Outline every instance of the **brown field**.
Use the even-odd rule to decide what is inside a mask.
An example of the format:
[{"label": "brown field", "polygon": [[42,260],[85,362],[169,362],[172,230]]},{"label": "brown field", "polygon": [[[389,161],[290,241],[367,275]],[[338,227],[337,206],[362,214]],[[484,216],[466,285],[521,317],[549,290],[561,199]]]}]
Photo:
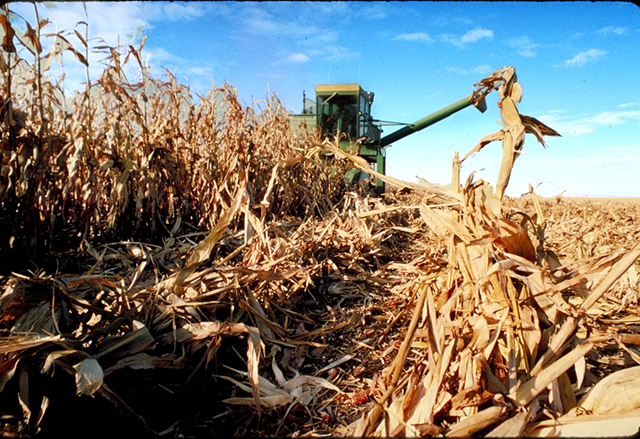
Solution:
[{"label": "brown field", "polygon": [[[299,140],[292,132],[285,112],[276,102],[264,109],[242,107],[230,87],[222,87],[197,100],[170,73],[166,81],[144,75],[139,83],[128,82],[123,65],[140,63],[140,48],[101,48],[110,62],[99,81],[67,103],[39,66],[20,58],[6,38],[3,44],[0,195],[0,429],[5,437],[31,437],[37,433],[81,436],[88,431],[140,437],[331,436],[532,436],[552,433],[593,437],[603,419],[618,426],[603,433],[620,436],[638,431],[640,316],[639,306],[640,199],[499,197],[485,181],[470,181],[453,192],[396,182],[398,187],[379,197],[370,196],[366,182],[348,187],[342,176],[359,161],[314,134]],[[64,52],[88,64],[89,46]],[[36,47],[39,29],[24,38]],[[322,151],[335,152],[330,163]]]}]

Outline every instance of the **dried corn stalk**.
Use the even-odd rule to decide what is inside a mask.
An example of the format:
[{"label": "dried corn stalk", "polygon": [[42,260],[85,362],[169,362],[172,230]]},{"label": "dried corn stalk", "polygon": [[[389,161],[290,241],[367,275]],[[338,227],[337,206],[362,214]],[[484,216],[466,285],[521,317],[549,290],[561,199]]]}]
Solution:
[{"label": "dried corn stalk", "polygon": [[534,134],[540,143],[545,146],[543,136],[561,136],[557,132],[531,116],[520,115],[516,105],[522,100],[522,87],[517,81],[517,76],[513,65],[498,70],[476,84],[477,88],[475,94],[480,93],[482,89],[484,94],[496,89],[496,84],[500,84],[497,89],[501,100],[498,103],[501,113],[503,129],[495,133],[482,137],[477,145],[464,156],[460,161],[461,162],[468,158],[471,154],[478,152],[488,144],[498,140],[502,141],[503,155],[496,186],[496,195],[502,199],[510,178],[513,166],[523,147],[526,133]]},{"label": "dried corn stalk", "polygon": [[[139,62],[139,49],[104,48],[110,64],[100,79],[66,105],[61,90],[15,54],[10,23],[4,19],[3,63],[0,195],[5,211],[0,247],[5,261],[20,260],[5,252],[10,243],[25,247],[30,236],[66,266],[52,274],[22,266],[0,279],[0,405],[11,412],[2,428],[8,435],[36,433],[51,404],[42,386],[55,371],[73,376],[72,392],[107,399],[148,432],[167,434],[188,428],[191,420],[172,418],[172,427],[160,431],[143,410],[155,402],[149,398],[136,408],[129,405],[141,380],[126,383],[131,390],[114,390],[114,380],[129,371],[191,368],[181,390],[195,387],[191,379],[200,373],[212,379],[222,373],[233,385],[224,410],[199,420],[208,426],[232,418],[245,420],[238,430],[223,431],[231,437],[249,429],[267,434],[385,436],[546,434],[549,427],[567,431],[575,424],[595,425],[613,417],[633,423],[635,412],[610,414],[611,401],[596,383],[594,363],[627,366],[640,360],[634,348],[640,340],[627,326],[638,323],[638,248],[632,246],[640,237],[638,203],[623,208],[562,200],[539,200],[533,191],[526,199],[512,200],[502,196],[526,131],[541,137],[556,133],[516,110],[522,92],[512,67],[501,70],[480,84],[499,87],[505,129],[474,148],[477,152],[490,140],[502,140],[505,153],[497,195],[487,183],[470,179],[458,192],[412,184],[375,174],[401,190],[371,199],[355,188],[347,192],[342,175],[351,166],[372,173],[362,160],[317,137],[297,138],[277,102],[259,113],[238,103],[231,87],[217,88],[194,104],[189,91],[170,74],[164,81],[143,74],[141,83],[129,84],[122,69],[129,59]],[[611,374],[613,394],[627,393],[629,406],[635,404],[629,376]],[[67,52],[80,55],[66,43],[47,56],[47,63]],[[322,148],[337,156],[330,167],[320,156]],[[71,254],[57,248],[61,241],[70,243]],[[31,83],[42,85],[42,98],[37,98]],[[242,404],[254,407],[240,416]]]}]

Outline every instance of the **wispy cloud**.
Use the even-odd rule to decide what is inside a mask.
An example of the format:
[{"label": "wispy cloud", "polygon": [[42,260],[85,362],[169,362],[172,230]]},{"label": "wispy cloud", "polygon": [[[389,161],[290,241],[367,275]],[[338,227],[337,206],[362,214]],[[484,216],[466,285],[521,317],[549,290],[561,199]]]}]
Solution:
[{"label": "wispy cloud", "polygon": [[[341,17],[348,14],[354,14],[351,6],[354,2],[340,1],[325,1],[323,2],[307,2],[308,17],[316,17],[320,14],[335,20],[336,17]],[[296,7],[295,3],[288,3],[282,2],[284,8]]]},{"label": "wispy cloud", "polygon": [[487,75],[495,70],[489,65],[480,65],[470,70],[462,68],[454,67],[450,66],[444,67],[444,70],[450,73],[458,74],[463,75],[467,75],[471,73],[478,73],[483,75]]},{"label": "wispy cloud", "polygon": [[462,75],[466,75],[469,73],[467,69],[455,67],[447,66],[448,67],[444,67],[444,70],[450,73],[453,73]]},{"label": "wispy cloud", "polygon": [[310,49],[305,51],[306,55],[311,58],[318,57],[328,61],[343,60],[356,59],[360,57],[361,53],[356,51],[352,51],[348,48],[343,46],[330,45],[326,45],[319,49]]},{"label": "wispy cloud", "polygon": [[153,63],[160,62],[160,63],[168,61],[173,62],[183,62],[187,61],[187,60],[167,51],[166,49],[160,47],[151,49],[145,51],[148,55],[148,60]]},{"label": "wispy cloud", "polygon": [[564,61],[563,64],[566,67],[580,67],[585,65],[590,62],[593,62],[598,60],[609,52],[598,49],[592,49],[590,50],[581,52],[572,58]]},{"label": "wispy cloud", "polygon": [[326,29],[310,29],[306,35],[296,38],[307,47],[321,47],[326,44],[336,42],[338,39],[338,32],[332,30]]},{"label": "wispy cloud", "polygon": [[[235,12],[242,17],[235,30],[238,35],[247,36],[256,36],[261,39],[255,43],[263,43],[263,37],[269,38],[275,36],[284,41],[292,39],[303,43],[307,46],[322,45],[337,41],[338,33],[329,26],[311,25],[303,19],[297,20],[288,20],[260,5],[252,4],[245,6],[240,2],[236,2],[241,9]],[[343,10],[344,6],[328,4],[320,5],[314,3],[312,9],[324,14],[329,10]]]},{"label": "wispy cloud", "polygon": [[346,47],[342,46],[328,45],[323,48],[323,54],[325,59],[330,61],[341,60],[345,60],[357,58],[361,57],[361,53],[352,51]]},{"label": "wispy cloud", "polygon": [[286,58],[286,61],[290,63],[304,63],[309,61],[310,59],[306,54],[299,52],[295,52],[297,53],[293,53],[289,54]]},{"label": "wispy cloud", "polygon": [[[109,45],[115,46],[119,42],[123,44],[129,43],[129,39],[124,39],[127,35],[148,24],[141,4],[134,2],[87,2],[86,6],[89,25],[88,30],[90,38],[98,37]],[[78,23],[88,21],[81,3],[62,4],[52,4],[50,8],[37,8],[40,18],[48,18],[52,23],[42,31],[46,33],[77,29],[84,35],[85,25],[77,25]],[[33,6],[25,3],[13,3],[10,9],[21,15],[33,25],[35,20]],[[80,46],[80,41],[72,35],[71,40],[73,45],[77,42]],[[17,25],[21,28],[21,21]]]},{"label": "wispy cloud", "polygon": [[[86,2],[87,16],[81,3],[47,3],[48,7],[37,6],[40,19],[48,19],[51,23],[42,29],[43,34],[53,33],[77,29],[83,37],[87,28],[81,22],[88,22],[89,45],[92,47],[98,45],[106,45],[115,47],[119,44],[132,44],[137,45],[134,40],[140,41],[143,31],[149,28],[149,23],[145,11],[150,15],[153,10],[155,15],[163,13],[157,6],[150,7],[139,2]],[[65,78],[64,85],[67,90],[83,90],[86,79],[85,67],[69,53],[65,53],[63,57]],[[102,74],[104,67],[99,61],[105,58],[104,54],[90,51],[89,58],[89,75],[92,81]],[[15,2],[10,5],[10,9],[25,18],[32,26],[35,22],[33,4]],[[66,36],[74,48],[84,54],[85,49],[81,41],[72,33]],[[54,39],[45,37],[41,41],[45,54],[51,50]],[[59,67],[53,66],[49,72],[53,78],[57,77]],[[15,26],[23,28],[22,20],[18,20]]]},{"label": "wispy cloud", "polygon": [[572,120],[561,115],[553,114],[549,114],[539,117],[540,120],[553,128],[563,135],[582,135],[591,133],[599,129],[627,123],[640,122],[640,111],[628,111],[607,111],[588,116],[579,117]]},{"label": "wispy cloud", "polygon": [[[278,23],[274,15],[268,12],[263,8],[251,6],[244,8],[243,13],[244,16],[242,21],[245,25],[241,27],[250,33],[265,34],[272,34],[277,32],[279,33],[287,30],[282,23]],[[289,27],[288,32],[291,32],[293,29]]]},{"label": "wispy cloud", "polygon": [[488,29],[483,29],[479,28],[466,32],[464,35],[460,36],[449,34],[443,34],[438,36],[438,39],[441,41],[450,43],[458,47],[462,48],[466,47],[466,44],[475,43],[483,39],[493,39],[493,31]]},{"label": "wispy cloud", "polygon": [[364,6],[356,12],[356,16],[371,20],[376,19],[382,19],[387,18],[387,14],[385,4],[375,3],[371,3]]},{"label": "wispy cloud", "polygon": [[494,71],[496,71],[489,65],[481,65],[476,67],[472,70],[476,73],[479,73],[485,75],[492,73]]},{"label": "wispy cloud", "polygon": [[603,112],[593,116],[583,119],[583,123],[592,124],[596,126],[608,126],[621,124],[625,123],[629,121],[640,121],[640,111],[615,111],[611,112]]},{"label": "wispy cloud", "polygon": [[469,26],[473,24],[473,20],[467,17],[456,15],[440,15],[432,18],[433,23],[438,26],[445,27],[453,25],[458,25]]},{"label": "wispy cloud", "polygon": [[405,33],[397,35],[392,39],[395,41],[413,41],[431,44],[435,41],[426,33],[419,32],[417,33]]},{"label": "wispy cloud", "polygon": [[[244,45],[252,45],[251,41],[258,41],[253,45],[264,44],[265,39],[276,36],[282,47],[272,46],[274,53],[272,59],[280,59],[278,63],[301,64],[316,56],[329,60],[341,60],[358,58],[361,54],[337,43],[339,36],[335,27],[324,25],[327,19],[336,16],[345,17],[353,15],[353,7],[343,2],[310,3],[298,20],[289,20],[281,12],[283,8],[291,8],[285,4],[276,3],[265,6],[256,3],[226,2],[87,2],[88,20],[81,3],[55,3],[49,8],[38,7],[41,18],[49,18],[53,23],[42,32],[53,32],[78,28],[84,35],[84,26],[75,26],[81,21],[89,21],[89,37],[100,37],[90,41],[91,46],[99,45],[138,44],[144,32],[153,31],[156,24],[181,22],[188,26],[192,20],[218,16],[237,17],[230,37],[242,40]],[[143,61],[148,60],[154,76],[163,74],[162,65],[173,71],[177,66],[179,74],[188,74],[193,83],[201,79],[205,85],[209,83],[213,64],[218,73],[225,68],[225,63],[198,59],[190,59],[183,53],[157,47],[154,41],[149,41],[143,51]],[[81,89],[86,78],[84,67],[65,53],[64,66],[66,88]],[[101,75],[104,67],[99,61],[105,55],[90,53],[90,76],[93,80]],[[13,3],[11,8],[33,23],[33,6],[29,4]],[[383,8],[373,5],[361,12],[370,18],[382,18]],[[83,52],[82,44],[72,33],[68,38],[77,49]],[[312,21],[307,16],[314,16]]]},{"label": "wispy cloud", "polygon": [[602,28],[597,31],[598,34],[605,35],[615,34],[618,35],[622,35],[627,33],[627,29],[624,27],[618,27],[608,26]]},{"label": "wispy cloud", "polygon": [[528,57],[532,57],[536,55],[536,50],[540,45],[533,42],[533,40],[527,36],[518,37],[512,38],[506,41],[507,45],[516,49],[516,53],[521,56]]},{"label": "wispy cloud", "polygon": [[191,20],[212,12],[212,11],[206,4],[198,3],[177,3],[171,2],[157,5],[161,7],[162,13],[167,20],[172,21],[176,21]]},{"label": "wispy cloud", "polygon": [[463,43],[472,43],[484,38],[493,39],[493,31],[486,29],[476,29],[467,32],[459,39]]},{"label": "wispy cloud", "polygon": [[166,68],[173,73],[176,73],[180,78],[185,77],[192,89],[201,92],[205,92],[211,88],[211,80],[215,77],[214,73],[225,68],[217,65],[214,69],[214,64],[209,61],[201,60],[193,60],[185,58],[170,52],[163,48],[156,47],[143,50],[144,56],[143,62],[149,66],[151,75],[162,77]]}]

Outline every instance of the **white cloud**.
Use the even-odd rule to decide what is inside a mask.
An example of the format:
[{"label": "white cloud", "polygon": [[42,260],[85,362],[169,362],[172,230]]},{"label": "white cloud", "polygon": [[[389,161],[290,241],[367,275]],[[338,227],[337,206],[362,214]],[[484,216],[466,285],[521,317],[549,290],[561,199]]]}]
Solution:
[{"label": "white cloud", "polygon": [[[99,38],[109,45],[116,46],[118,41],[122,44],[128,44],[132,38],[127,37],[128,33],[135,35],[138,29],[149,24],[142,9],[142,4],[137,2],[87,2],[86,5],[89,25],[88,29],[90,38]],[[77,29],[84,37],[85,25],[76,25],[81,21],[87,21],[82,3],[57,3],[55,8],[49,9],[38,7],[40,18],[47,18],[53,23],[44,29],[43,33],[49,33]],[[16,3],[10,8],[23,16],[33,25],[35,19],[32,5]],[[72,35],[72,43],[80,50],[80,42]],[[96,40],[93,44],[100,43]]]},{"label": "white cloud", "polygon": [[162,48],[143,49],[143,63],[148,64],[150,68],[150,75],[156,77],[163,77],[166,68],[173,73],[176,73],[179,77],[186,76],[191,86],[201,92],[205,92],[210,89],[214,68],[209,64],[200,60],[196,61],[187,59],[174,54]]},{"label": "white cloud", "polygon": [[564,61],[564,67],[579,67],[593,61],[596,61],[608,53],[609,52],[598,49],[592,49],[587,51],[581,52],[572,58]]},{"label": "white cloud", "polygon": [[208,11],[203,6],[203,4],[195,3],[186,3],[181,4],[172,2],[167,4],[162,5],[164,16],[171,21],[176,21],[187,20],[203,16]]},{"label": "white cloud", "polygon": [[617,27],[610,26],[599,29],[597,32],[602,35],[607,35],[611,34],[622,35],[626,33],[627,29],[623,27]]},{"label": "white cloud", "polygon": [[474,72],[479,73],[485,75],[492,73],[494,71],[495,71],[491,66],[487,65],[482,65],[475,67],[473,70]]},{"label": "white cloud", "polygon": [[640,111],[620,111],[614,112],[608,111],[610,112],[603,112],[593,116],[583,119],[583,122],[593,124],[597,126],[605,126],[616,125],[624,123],[628,121],[640,121]]},{"label": "white cloud", "polygon": [[[289,62],[300,63],[309,61],[313,57],[319,57],[330,61],[355,59],[360,57],[361,53],[356,51],[352,51],[348,48],[343,46],[329,45],[325,45],[320,48],[311,49],[305,50],[305,53],[292,53],[285,58],[285,61]],[[278,63],[274,63],[275,66]]]},{"label": "white cloud", "polygon": [[316,47],[324,45],[328,43],[332,43],[338,40],[338,34],[336,31],[325,29],[322,30],[314,28],[307,28],[304,35],[294,36],[307,46]]},{"label": "white cloud", "polygon": [[489,39],[493,38],[493,31],[486,29],[475,29],[468,32],[461,37],[460,40],[463,43],[472,43],[484,38],[489,38]]},{"label": "white cloud", "polygon": [[481,65],[474,68],[470,71],[466,69],[462,68],[447,66],[449,67],[444,67],[444,70],[450,73],[462,75],[467,75],[471,73],[478,73],[483,75],[487,75],[495,70],[489,65]]},{"label": "white cloud", "polygon": [[433,43],[434,41],[428,34],[420,32],[416,33],[405,33],[397,35],[392,39],[395,41],[414,41],[426,43]]},{"label": "white cloud", "polygon": [[[52,8],[37,7],[41,18],[47,18],[53,23],[42,30],[44,34],[76,29],[84,36],[85,26],[77,22],[88,22],[89,40],[90,46],[106,45],[114,47],[129,44],[137,47],[144,33],[154,28],[154,23],[180,20],[188,27],[191,20],[199,17],[230,14],[231,5],[221,2],[204,2],[182,3],[160,2],[86,2],[87,17],[82,3],[55,3]],[[192,60],[148,43],[142,51],[142,61],[150,63],[150,75],[163,78],[164,72],[162,67],[166,67],[172,72],[177,72],[178,77],[187,76],[191,85],[203,91],[209,90],[214,69],[212,63],[200,59]],[[78,62],[70,52],[64,52],[65,90],[83,90],[86,79],[85,67]],[[100,77],[104,70],[104,63],[100,62],[107,54],[89,52],[89,76],[93,82]],[[15,3],[10,7],[32,23],[35,21],[32,5]],[[132,57],[124,69],[130,81],[136,80],[140,74],[138,67]],[[74,47],[84,54],[84,46],[72,32],[66,36]],[[54,65],[48,73],[55,80],[59,74],[60,68]],[[53,38],[45,38],[44,51],[50,50]],[[216,70],[220,70],[220,66],[216,66]]]},{"label": "white cloud", "polygon": [[297,52],[299,53],[292,53],[286,57],[286,61],[288,62],[295,63],[302,63],[307,62],[311,59],[308,56],[303,53]]},{"label": "white cloud", "polygon": [[620,108],[625,108],[632,107],[638,105],[635,103],[624,103],[617,106]]},{"label": "white cloud", "polygon": [[213,68],[209,66],[194,66],[181,69],[180,68],[179,75],[185,78],[185,84],[188,84],[191,88],[191,90],[201,94],[204,94],[211,89],[213,84],[214,72]]},{"label": "white cloud", "polygon": [[182,58],[167,51],[166,49],[160,47],[158,48],[154,48],[145,51],[149,55],[148,60],[151,62],[160,62],[169,61],[173,62],[180,61],[187,61]]},{"label": "white cloud", "polygon": [[[134,40],[140,41],[142,35],[141,30],[148,28],[149,22],[145,13],[145,9],[150,13],[152,9],[146,3],[138,2],[86,2],[87,15],[81,2],[72,3],[55,3],[52,8],[38,7],[38,13],[41,19],[47,19],[52,23],[42,29],[43,37],[41,41],[44,53],[48,53],[52,47],[54,39],[43,35],[67,31],[77,30],[84,38],[87,28],[78,22],[88,22],[89,47],[104,45],[114,47],[127,44],[138,45]],[[86,74],[85,67],[69,52],[65,52],[63,56],[65,80],[65,90],[82,90],[86,81]],[[104,64],[100,62],[108,55],[104,53],[96,53],[90,50],[89,55],[89,76],[92,81],[100,77],[104,69]],[[35,21],[33,5],[26,3],[11,3],[11,10],[19,14],[33,25]],[[79,38],[73,33],[63,33],[74,48],[84,55],[85,47]],[[59,67],[53,66],[48,73],[55,80],[59,75]],[[16,24],[18,28],[23,28],[22,20],[18,20]],[[128,77],[129,69],[125,67]]]},{"label": "white cloud", "polygon": [[584,116],[571,120],[565,117],[558,117],[554,114],[548,114],[539,118],[542,122],[548,125],[563,135],[582,135],[591,133],[599,129],[632,122],[640,122],[640,111],[607,111],[589,116]]},{"label": "white cloud", "polygon": [[328,45],[323,48],[323,52],[326,60],[332,60],[330,61],[352,59],[360,57],[360,52],[353,52],[344,46],[340,46]]},{"label": "white cloud", "polygon": [[444,67],[445,71],[452,73],[464,75],[466,75],[469,73],[466,69],[454,67]]},{"label": "white cloud", "polygon": [[246,23],[243,28],[253,33],[257,33],[261,34],[266,33],[270,34],[282,32],[282,25],[277,22],[274,16],[263,9],[263,8],[252,6],[245,8],[242,12],[243,18],[242,23]]},{"label": "white cloud", "polygon": [[387,13],[385,9],[385,5],[378,3],[370,3],[360,9],[356,12],[356,16],[362,17],[366,19],[383,19],[387,17]]},{"label": "white cloud", "polygon": [[[271,37],[275,35],[284,40],[291,38],[295,39],[307,46],[323,45],[328,43],[335,42],[338,38],[337,32],[329,27],[312,25],[308,23],[318,23],[317,19],[313,21],[306,21],[302,18],[289,22],[277,13],[277,7],[275,13],[268,12],[268,8],[259,3],[252,3],[248,6],[244,6],[243,2],[236,2],[234,5],[241,9],[233,12],[237,15],[235,33],[242,36],[253,35]],[[308,5],[318,13],[326,14],[330,11],[344,9],[344,6],[328,4],[320,5],[315,4],[320,2],[313,2]],[[286,6],[283,1],[283,5],[275,5],[282,8]],[[255,42],[260,45],[262,40]],[[342,12],[343,16],[348,14]]]},{"label": "white cloud", "polygon": [[436,26],[445,27],[453,25],[458,25],[469,26],[473,24],[473,20],[469,18],[457,15],[449,15],[445,16],[443,15],[432,18],[432,20]]},{"label": "white cloud", "polygon": [[536,55],[535,49],[539,47],[540,45],[533,42],[530,38],[526,36],[512,38],[505,43],[509,46],[517,49],[517,54],[521,56],[528,57],[532,57]]},{"label": "white cloud", "polygon": [[476,29],[469,31],[460,37],[450,34],[442,34],[437,37],[441,41],[450,43],[458,47],[463,48],[469,43],[474,43],[484,38],[493,39],[493,31],[486,29]]},{"label": "white cloud", "polygon": [[[348,14],[353,14],[350,4],[354,4],[352,2],[342,1],[321,1],[317,2],[307,2],[308,9],[308,13],[311,17],[315,17],[320,14],[333,18],[336,17],[341,17]],[[288,3],[294,7],[296,7],[295,3]],[[287,7],[287,3],[282,3]]]},{"label": "white cloud", "polygon": [[313,57],[323,55],[323,50],[319,49],[311,49],[306,51],[307,54]]}]

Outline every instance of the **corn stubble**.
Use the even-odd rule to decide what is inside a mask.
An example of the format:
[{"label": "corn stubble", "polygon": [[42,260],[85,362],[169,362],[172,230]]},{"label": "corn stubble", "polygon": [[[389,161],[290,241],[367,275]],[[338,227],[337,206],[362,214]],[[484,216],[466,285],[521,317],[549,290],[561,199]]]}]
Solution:
[{"label": "corn stubble", "polygon": [[[259,114],[241,105],[228,85],[192,101],[189,90],[168,73],[165,81],[145,75],[138,48],[91,47],[107,57],[103,75],[66,104],[61,84],[51,84],[45,74],[52,61],[71,55],[88,65],[90,53],[86,38],[74,30],[84,48],[78,52],[63,33],[49,37],[59,42],[52,53],[42,55],[39,26],[15,37],[44,63],[30,62],[18,57],[5,11],[2,65],[2,144],[0,253],[5,264],[0,301],[0,387],[4,435],[27,436],[38,431],[52,400],[45,388],[31,386],[56,372],[74,377],[76,398],[101,397],[149,433],[187,437],[202,425],[224,435],[347,436],[503,436],[631,434],[640,426],[639,398],[640,336],[633,329],[640,321],[638,309],[639,204],[605,204],[595,200],[539,199],[533,191],[517,200],[503,196],[513,164],[524,144],[524,134],[557,135],[553,130],[516,110],[523,93],[512,67],[499,70],[477,85],[507,84],[499,90],[504,129],[483,138],[470,154],[495,140],[502,140],[504,155],[497,194],[487,182],[470,180],[452,190],[430,188],[379,175],[394,190],[372,199],[362,187],[347,188],[342,177],[349,166],[370,170],[365,162],[312,132],[300,140],[291,132],[286,114],[273,99]],[[208,417],[165,414],[161,423],[118,380],[157,370],[187,370],[186,388],[205,375],[230,392],[209,403]],[[126,80],[125,66],[134,63],[143,74],[136,84]],[[67,268],[51,274],[31,267],[53,261]],[[617,424],[618,431],[602,429],[605,422]],[[321,157],[322,151],[334,153],[331,163]],[[157,382],[170,392],[172,382]],[[455,154],[454,178],[460,163]]]}]

